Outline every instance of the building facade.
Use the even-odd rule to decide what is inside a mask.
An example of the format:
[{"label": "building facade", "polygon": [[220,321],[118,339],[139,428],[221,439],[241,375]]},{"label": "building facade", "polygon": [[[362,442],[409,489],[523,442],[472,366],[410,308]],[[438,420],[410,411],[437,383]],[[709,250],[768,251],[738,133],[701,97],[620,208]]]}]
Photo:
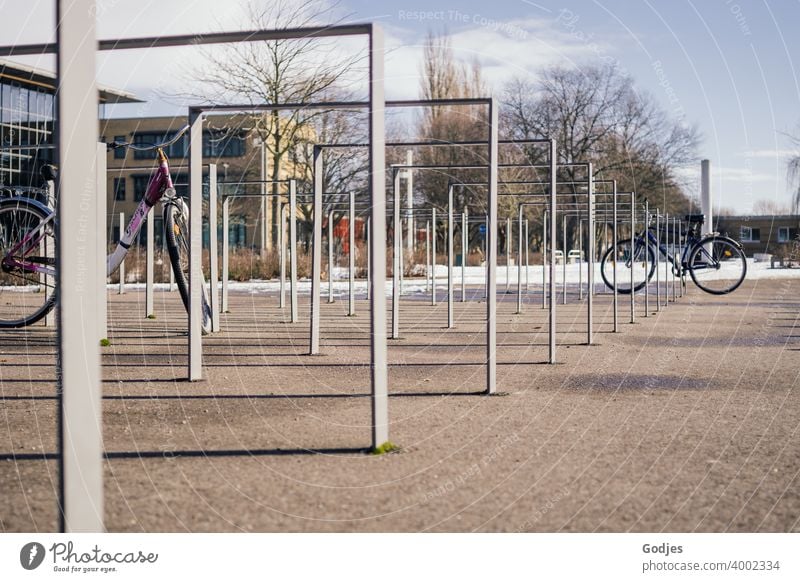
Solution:
[{"label": "building facade", "polygon": [[800,232],[800,215],[755,215],[753,216],[723,216],[717,218],[715,230],[740,241],[747,256],[751,257],[757,253],[765,253],[780,256],[789,256],[797,245]]},{"label": "building facade", "polygon": [[[56,115],[55,89],[56,82],[54,73],[0,59],[0,190],[8,194],[36,194],[44,187],[40,172],[43,165],[54,163],[54,122]],[[99,86],[99,106],[101,114],[105,104],[116,103],[134,103],[140,101],[131,94]]]},{"label": "building facade", "polygon": [[[234,196],[229,205],[229,244],[235,247],[262,248],[262,239],[268,248],[269,228],[264,226],[273,224],[273,205],[266,199],[257,197],[270,189],[259,181],[268,174],[268,159],[259,139],[250,128],[246,116],[211,116],[205,124],[203,139],[203,164],[216,164],[219,187],[217,204],[222,205],[222,195]],[[155,167],[155,151],[137,151],[127,148],[116,148],[108,152],[107,163],[108,172],[107,183],[110,240],[119,240],[119,213],[123,212],[127,220],[144,196],[152,172]],[[175,136],[186,124],[186,117],[147,117],[143,118],[122,118],[101,120],[101,141],[129,142],[139,145],[147,145],[164,142]],[[170,166],[177,193],[188,197],[188,133],[181,138],[165,150]],[[156,213],[154,220],[156,243],[160,244],[162,235],[162,217]],[[282,176],[292,176],[296,165],[287,160],[282,169]],[[209,240],[207,207],[204,213],[204,245]],[[286,184],[280,187],[280,194],[286,194]],[[207,179],[207,168],[203,168],[204,183]]]}]

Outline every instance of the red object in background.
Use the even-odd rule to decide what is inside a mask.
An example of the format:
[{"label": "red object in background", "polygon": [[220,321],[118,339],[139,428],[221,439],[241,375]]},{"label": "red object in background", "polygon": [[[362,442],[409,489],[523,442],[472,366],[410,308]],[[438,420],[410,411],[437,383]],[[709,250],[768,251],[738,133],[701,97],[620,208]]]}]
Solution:
[{"label": "red object in background", "polygon": [[[341,217],[338,222],[335,222],[333,231],[334,239],[338,239],[343,253],[349,253],[349,218],[345,217]],[[355,218],[355,237],[357,241],[359,239],[364,240],[365,222],[363,218]]]}]

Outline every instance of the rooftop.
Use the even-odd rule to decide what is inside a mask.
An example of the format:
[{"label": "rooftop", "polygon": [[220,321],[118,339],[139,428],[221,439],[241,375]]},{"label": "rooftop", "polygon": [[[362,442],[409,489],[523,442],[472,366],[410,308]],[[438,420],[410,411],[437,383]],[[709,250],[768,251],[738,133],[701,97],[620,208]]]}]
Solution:
[{"label": "rooftop", "polygon": [[[0,80],[6,80],[15,81],[27,86],[41,88],[55,94],[56,84],[56,76],[53,72],[6,60],[0,58]],[[98,84],[99,100],[100,104],[125,103],[139,103],[144,102],[131,93],[125,92]]]}]

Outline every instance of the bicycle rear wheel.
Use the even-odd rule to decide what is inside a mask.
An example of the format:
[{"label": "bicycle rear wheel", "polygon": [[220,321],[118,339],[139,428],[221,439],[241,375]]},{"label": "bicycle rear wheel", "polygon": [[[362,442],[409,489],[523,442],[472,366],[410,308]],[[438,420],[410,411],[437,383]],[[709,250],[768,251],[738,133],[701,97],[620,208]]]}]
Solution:
[{"label": "bicycle rear wheel", "polygon": [[[185,308],[189,310],[189,210],[183,200],[179,199],[164,204],[164,218],[165,238],[172,268],[180,295]],[[201,272],[202,283],[201,298],[202,313],[201,322],[203,332],[208,333],[211,329],[211,311],[205,279]]]},{"label": "bicycle rear wheel", "polygon": [[[7,199],[0,204],[0,328],[17,328],[30,325],[40,320],[54,308],[56,294],[55,265],[56,243],[52,221],[45,223],[47,215],[38,205],[24,198]],[[42,274],[32,271],[34,267],[47,268],[50,274]]]},{"label": "bicycle rear wheel", "polygon": [[652,277],[655,271],[655,254],[652,246],[646,245],[639,239],[632,250],[630,238],[618,241],[616,247],[610,247],[601,260],[601,276],[607,287],[613,290],[613,267],[616,260],[617,274],[616,278],[617,284],[617,293],[630,294],[632,287],[635,292],[641,290]]},{"label": "bicycle rear wheel", "polygon": [[710,235],[699,241],[694,247],[688,258],[688,268],[691,278],[699,288],[708,293],[718,295],[730,293],[740,286],[746,275],[747,265],[744,253],[740,247],[734,240],[724,236],[716,235]]}]

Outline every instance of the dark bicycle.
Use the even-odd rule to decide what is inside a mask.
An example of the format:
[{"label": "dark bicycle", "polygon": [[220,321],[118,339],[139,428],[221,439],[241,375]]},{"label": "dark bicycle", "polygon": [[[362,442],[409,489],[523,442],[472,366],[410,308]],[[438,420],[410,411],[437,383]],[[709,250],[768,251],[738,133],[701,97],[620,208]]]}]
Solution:
[{"label": "dark bicycle", "polygon": [[646,219],[647,228],[632,239],[624,239],[605,253],[601,262],[601,275],[606,285],[613,290],[613,267],[616,260],[617,274],[617,292],[627,294],[640,290],[653,278],[657,265],[656,259],[658,255],[664,257],[674,273],[684,283],[687,271],[698,288],[708,293],[718,295],[730,293],[740,286],[745,277],[747,269],[746,259],[740,243],[729,237],[714,232],[702,237],[698,232],[704,220],[703,214],[685,216],[689,226],[680,256],[672,256],[664,244],[659,242],[654,233],[654,215],[648,215]]}]

